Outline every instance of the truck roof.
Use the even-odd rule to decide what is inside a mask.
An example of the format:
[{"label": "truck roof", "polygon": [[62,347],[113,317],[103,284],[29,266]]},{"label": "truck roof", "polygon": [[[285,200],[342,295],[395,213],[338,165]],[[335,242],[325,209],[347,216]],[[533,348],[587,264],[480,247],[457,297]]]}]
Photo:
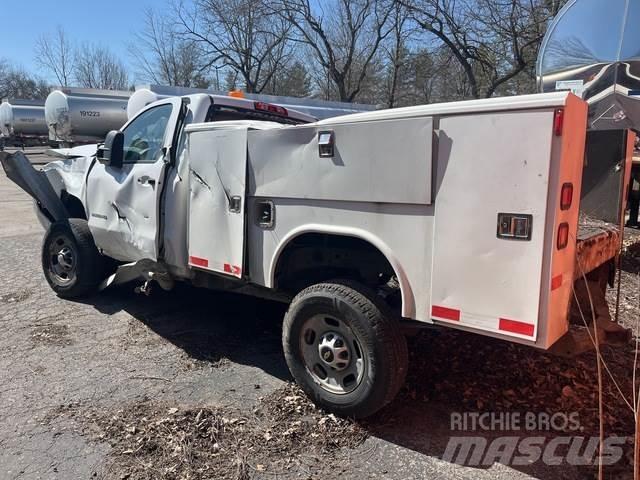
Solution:
[{"label": "truck roof", "polygon": [[193,103],[199,103],[204,99],[208,98],[216,105],[252,110],[259,112],[261,111],[271,116],[279,117],[296,121],[300,123],[309,123],[316,122],[317,118],[295,110],[290,109],[277,105],[260,101],[213,94],[197,93],[182,96],[191,99]]}]

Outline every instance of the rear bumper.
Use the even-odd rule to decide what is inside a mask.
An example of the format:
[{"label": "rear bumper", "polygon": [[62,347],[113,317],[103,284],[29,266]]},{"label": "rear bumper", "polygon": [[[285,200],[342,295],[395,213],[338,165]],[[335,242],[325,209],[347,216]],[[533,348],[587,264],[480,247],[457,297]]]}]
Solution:
[{"label": "rear bumper", "polygon": [[618,255],[621,248],[621,237],[619,228],[611,224],[604,224],[595,226],[591,225],[586,225],[581,223],[578,234],[576,253],[577,263],[574,273],[574,280],[580,278],[584,275],[593,271]]}]

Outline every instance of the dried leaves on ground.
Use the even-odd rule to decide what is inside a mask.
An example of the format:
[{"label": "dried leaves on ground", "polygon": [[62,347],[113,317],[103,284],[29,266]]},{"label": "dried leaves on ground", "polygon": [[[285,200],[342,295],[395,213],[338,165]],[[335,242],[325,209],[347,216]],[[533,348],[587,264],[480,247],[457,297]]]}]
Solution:
[{"label": "dried leaves on ground", "polygon": [[109,463],[104,466],[98,474],[104,478],[159,479],[252,478],[257,471],[266,474],[302,473],[317,474],[330,465],[335,473],[348,466],[348,451],[362,444],[366,438],[366,432],[354,422],[327,414],[316,408],[297,386],[288,385],[260,399],[259,404],[249,412],[228,407],[184,407],[145,401],[106,414],[104,410],[75,408],[71,415],[85,425],[85,431],[95,439],[109,443],[112,448]]}]

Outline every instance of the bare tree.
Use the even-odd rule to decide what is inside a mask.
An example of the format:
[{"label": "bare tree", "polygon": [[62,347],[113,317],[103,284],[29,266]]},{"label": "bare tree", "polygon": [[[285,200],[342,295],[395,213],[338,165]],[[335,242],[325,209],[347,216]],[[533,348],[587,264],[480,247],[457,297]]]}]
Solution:
[{"label": "bare tree", "polygon": [[136,43],[130,46],[132,57],[138,69],[137,73],[139,78],[153,83],[187,87],[206,88],[209,84],[205,77],[205,72],[209,69],[201,59],[202,55],[194,41],[184,38],[178,34],[174,25],[165,18],[157,14],[152,9],[147,9],[144,29],[136,35],[137,39]]},{"label": "bare tree", "polygon": [[179,2],[176,6],[176,15],[183,35],[198,44],[209,66],[221,65],[236,72],[242,81],[247,92],[252,93],[260,93],[269,85],[273,77],[285,64],[291,53],[290,44],[287,40],[290,27],[284,19],[275,14],[266,0],[194,0],[192,7]]},{"label": "bare tree", "polygon": [[73,48],[69,39],[64,29],[59,25],[54,33],[44,34],[37,39],[35,49],[35,59],[38,65],[48,73],[54,76],[58,84],[62,86],[69,86],[72,79],[74,62]]},{"label": "bare tree", "polygon": [[299,60],[295,60],[285,66],[273,75],[270,83],[263,91],[263,93],[275,95],[283,95],[297,97],[309,97],[312,93],[312,80],[305,64]]},{"label": "bare tree", "polygon": [[279,0],[279,11],[281,16],[295,28],[297,35],[296,40],[307,45],[319,66],[335,86],[340,100],[351,102],[355,100],[365,85],[370,69],[374,64],[383,40],[388,36],[392,28],[389,24],[389,18],[393,9],[393,2],[385,0],[330,0],[322,2],[311,2],[311,0]]},{"label": "bare tree", "polygon": [[43,99],[48,95],[50,88],[45,81],[30,74],[24,70],[10,65],[7,61],[0,59],[0,99],[5,98],[36,99]]},{"label": "bare tree", "polygon": [[129,80],[127,71],[123,63],[117,58],[105,47],[89,44],[85,44],[77,50],[74,65],[74,76],[78,85],[82,87],[113,90],[126,90],[129,85]]},{"label": "bare tree", "polygon": [[407,95],[410,79],[409,75],[410,63],[410,52],[408,46],[410,33],[408,13],[403,5],[396,3],[393,8],[390,22],[391,24],[391,32],[389,36],[389,41],[383,44],[383,51],[386,63],[386,76],[384,84],[384,102],[388,108],[392,108],[396,106],[398,102],[402,103],[402,97]]},{"label": "bare tree", "polygon": [[408,8],[419,27],[441,41],[450,51],[463,70],[469,84],[472,98],[490,97],[519,75],[525,73],[531,75],[538,49],[549,21],[563,2],[544,0],[397,0]]}]

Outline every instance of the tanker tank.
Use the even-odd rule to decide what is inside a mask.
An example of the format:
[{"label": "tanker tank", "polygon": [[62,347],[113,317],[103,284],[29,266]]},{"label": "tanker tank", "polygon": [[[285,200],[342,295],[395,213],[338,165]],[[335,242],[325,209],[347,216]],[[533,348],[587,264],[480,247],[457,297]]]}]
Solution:
[{"label": "tanker tank", "polygon": [[52,90],[45,102],[45,115],[50,140],[63,144],[72,144],[96,142],[103,140],[109,131],[120,129],[127,120],[127,105],[131,92],[122,91],[70,88]]},{"label": "tanker tank", "polygon": [[44,106],[44,101],[40,100],[10,99],[4,99],[0,106],[0,135],[6,137],[28,138],[45,137],[47,136],[48,131],[45,119]]}]

